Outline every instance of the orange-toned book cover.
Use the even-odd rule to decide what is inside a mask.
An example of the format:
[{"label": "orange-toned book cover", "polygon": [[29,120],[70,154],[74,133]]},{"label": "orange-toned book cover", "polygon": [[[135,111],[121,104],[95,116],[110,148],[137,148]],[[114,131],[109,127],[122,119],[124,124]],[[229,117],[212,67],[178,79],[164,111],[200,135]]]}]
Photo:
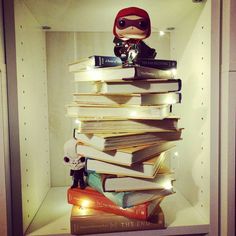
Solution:
[{"label": "orange-toned book cover", "polygon": [[76,206],[80,206],[97,210],[124,216],[130,218],[138,219],[143,220],[147,220],[153,213],[156,208],[160,203],[162,199],[163,198],[156,199],[152,201],[141,204],[133,207],[127,208],[123,208],[117,205],[107,198],[102,194],[95,190],[89,187],[85,189],[76,188],[72,189],[68,189],[67,193],[68,203]]}]

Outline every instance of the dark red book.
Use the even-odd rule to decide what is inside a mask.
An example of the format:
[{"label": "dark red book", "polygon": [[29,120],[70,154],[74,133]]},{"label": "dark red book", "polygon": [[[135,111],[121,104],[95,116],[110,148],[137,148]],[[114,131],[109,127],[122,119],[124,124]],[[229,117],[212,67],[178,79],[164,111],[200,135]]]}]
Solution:
[{"label": "dark red book", "polygon": [[162,210],[158,205],[155,212],[148,221],[133,219],[118,215],[114,214],[86,208],[81,208],[73,206],[70,220],[71,228],[71,234],[75,235],[94,234],[103,233],[116,232],[120,232],[140,230],[144,230],[163,229],[165,228],[165,222],[164,215]]},{"label": "dark red book", "polygon": [[162,199],[162,198],[155,199],[155,200],[138,205],[133,207],[127,208],[123,208],[119,206],[114,203],[109,199],[102,194],[95,190],[89,187],[85,189],[76,188],[72,189],[68,189],[67,195],[68,199],[68,203],[77,206],[89,208],[106,212],[124,216],[130,218],[138,219],[143,220],[147,220],[152,215],[156,208],[160,203]]}]

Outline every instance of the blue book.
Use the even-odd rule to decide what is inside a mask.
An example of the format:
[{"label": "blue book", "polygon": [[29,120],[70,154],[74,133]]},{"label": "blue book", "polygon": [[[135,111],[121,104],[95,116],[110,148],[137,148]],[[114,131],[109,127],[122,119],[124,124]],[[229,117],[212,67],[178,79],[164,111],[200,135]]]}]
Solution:
[{"label": "blue book", "polygon": [[103,189],[103,176],[95,172],[90,172],[88,175],[87,179],[88,185],[95,189],[101,193],[113,202],[123,208],[126,208],[141,204],[147,202],[151,201],[158,198],[162,198],[163,197],[174,193],[173,188],[169,189],[164,189],[146,190],[140,191],[120,192],[104,192]]}]

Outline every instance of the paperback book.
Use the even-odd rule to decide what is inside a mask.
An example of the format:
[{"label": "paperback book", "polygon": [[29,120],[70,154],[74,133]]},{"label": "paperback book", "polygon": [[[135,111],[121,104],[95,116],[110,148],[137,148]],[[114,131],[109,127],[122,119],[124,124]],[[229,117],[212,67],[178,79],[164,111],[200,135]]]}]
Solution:
[{"label": "paperback book", "polygon": [[79,143],[76,147],[76,151],[79,155],[98,160],[125,166],[131,166],[132,164],[146,160],[172,148],[175,146],[175,142],[161,142],[156,144],[150,145],[133,147],[108,151],[101,151],[94,148],[90,146]]},{"label": "paperback book", "polygon": [[150,133],[120,133],[98,134],[89,134],[81,133],[76,129],[74,129],[74,132],[73,137],[80,142],[84,143],[97,149],[103,151],[112,150],[131,147],[147,145],[157,143],[161,141],[176,141],[181,139],[182,128],[176,131],[166,131],[160,132],[154,133],[156,132]]},{"label": "paperback book", "polygon": [[105,119],[127,119],[131,118],[140,119],[161,119],[165,118],[169,116],[171,111],[171,106],[169,105],[155,106],[125,106],[115,107],[103,105],[89,105],[74,103],[73,103],[67,106],[67,116],[76,118]]},{"label": "paperback book", "polygon": [[167,155],[166,151],[162,153],[150,159],[143,162],[134,164],[130,167],[123,166],[105,162],[94,159],[87,159],[86,164],[86,170],[89,172],[94,171],[92,172],[121,176],[130,176],[140,178],[146,178],[151,179],[155,178],[157,172],[165,173],[169,173],[170,171],[163,167],[163,164]]},{"label": "paperback book", "polygon": [[124,120],[120,119],[114,120],[102,120],[94,119],[96,120],[89,119],[91,120],[81,119],[76,119],[76,124],[78,132],[83,133],[101,134],[126,133],[136,133],[149,132],[153,133],[160,132],[175,131],[179,130],[178,126],[178,122],[179,118],[175,117],[171,117],[161,120],[146,120],[142,119],[140,120],[134,119]]}]

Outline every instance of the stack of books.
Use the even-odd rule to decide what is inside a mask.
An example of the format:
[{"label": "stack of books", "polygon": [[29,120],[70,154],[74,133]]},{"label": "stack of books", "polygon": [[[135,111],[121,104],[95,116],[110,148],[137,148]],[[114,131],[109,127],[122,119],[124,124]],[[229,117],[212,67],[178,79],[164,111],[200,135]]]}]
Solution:
[{"label": "stack of books", "polygon": [[116,57],[94,56],[89,58],[69,65],[69,71],[74,73],[76,91],[73,95],[73,102],[67,106],[67,116],[74,118],[76,125],[73,136],[77,141],[76,152],[82,156],[86,157],[87,182],[89,186],[83,190],[79,188],[68,189],[68,202],[73,205],[71,217],[71,234],[77,234],[110,232],[149,229],[159,229],[165,227],[164,215],[159,203],[167,196],[174,193],[172,184],[174,179],[173,174],[164,164],[165,160],[171,155],[171,149],[176,146],[176,141],[181,140],[181,129],[177,127],[179,118],[172,115],[172,105],[181,102],[181,80],[175,78],[176,61],[148,59],[142,59],[139,64],[132,67],[122,68],[120,59]]}]

